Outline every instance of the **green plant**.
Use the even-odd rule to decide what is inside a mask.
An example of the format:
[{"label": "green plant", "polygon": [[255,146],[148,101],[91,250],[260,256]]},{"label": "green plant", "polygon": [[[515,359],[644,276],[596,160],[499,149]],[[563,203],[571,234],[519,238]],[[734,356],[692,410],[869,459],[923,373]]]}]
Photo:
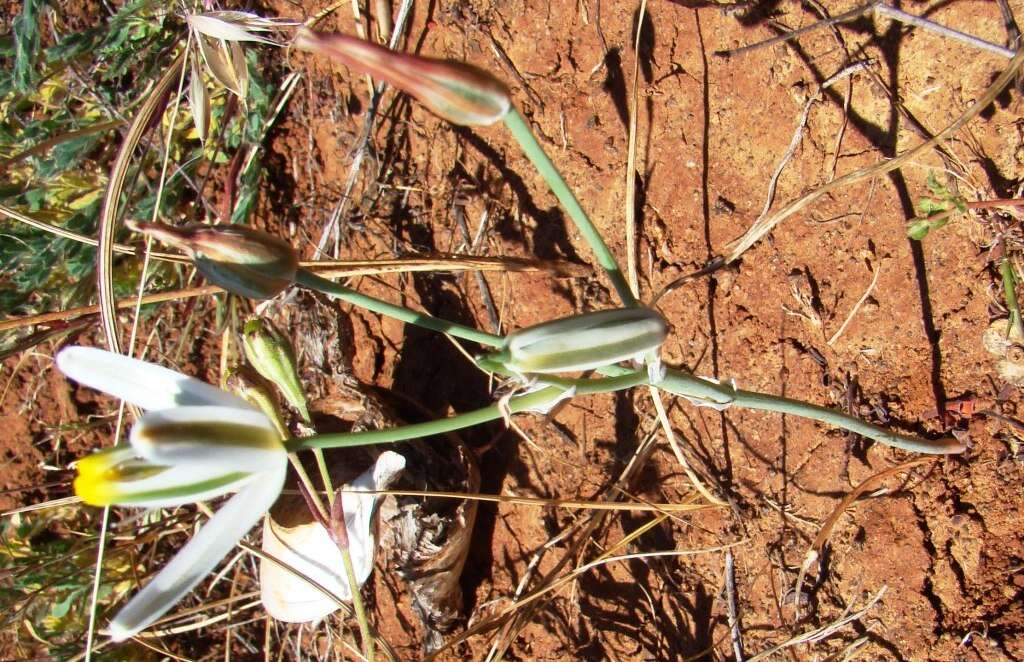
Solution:
[{"label": "green plant", "polygon": [[[364,294],[303,269],[295,270],[295,255],[284,256],[288,269],[260,272],[270,262],[255,254],[268,246],[242,247],[239,252],[198,250],[194,232],[172,235],[208,279],[241,296],[269,297],[291,284],[315,290],[396,319],[500,350],[477,360],[478,367],[516,384],[518,390],[506,399],[485,408],[421,424],[364,432],[297,436],[283,441],[290,452],[384,443],[434,435],[527,411],[544,410],[564,398],[617,391],[643,385],[713,408],[745,407],[803,416],[847,429],[902,449],[930,453],[956,453],[964,449],[956,440],[928,441],[900,435],[836,411],[790,399],[738,389],[732,384],[700,378],[679,370],[659,369],[659,350],[666,328],[658,313],[640,308],[608,246],[515,107],[503,85],[492,85],[493,78],[468,75],[465,67],[403,55],[397,60],[405,67],[430,70],[409,89],[446,118],[471,124],[502,121],[550,187],[590,246],[624,307],[614,311],[635,328],[609,345],[586,324],[585,316],[572,317],[502,336],[427,315]],[[192,119],[176,122],[176,134],[188,137],[172,144],[167,156],[180,163],[203,157],[219,163],[227,159],[209,138],[206,108],[211,102],[204,78],[212,77],[227,93],[214,103],[211,124],[217,126],[217,108],[227,115],[227,94],[238,97],[250,120],[224,140],[231,148],[261,138],[267,121],[267,103],[269,96],[250,78],[256,54],[227,45],[219,54],[208,52],[207,45],[198,47],[208,71],[202,70],[194,53],[188,57],[192,84],[201,77],[200,91],[192,92]],[[172,236],[168,228],[152,222],[158,197],[146,187],[125,190],[129,200],[144,196],[126,216],[143,221],[134,226],[159,237]],[[122,453],[116,467],[166,477],[176,465],[160,453],[141,465]],[[244,221],[259,185],[258,170],[244,169],[242,177],[247,191],[232,209],[231,221]],[[400,85],[410,76],[388,75],[391,55],[374,48],[373,73]],[[543,356],[515,355],[517,339],[536,336],[545,340]],[[172,206],[186,198],[186,187],[172,177],[179,188],[162,186],[161,206]],[[365,656],[373,658],[373,640],[357,600]],[[126,636],[156,617],[153,608],[119,633]],[[339,514],[314,503],[326,527],[338,523]],[[939,205],[949,203],[958,208],[954,200],[929,202],[930,229],[934,229]],[[596,369],[601,377],[572,377],[556,373]],[[186,479],[175,496],[197,499]],[[206,39],[192,14],[190,39]],[[182,443],[181,430],[167,432],[161,442]],[[201,435],[212,452],[226,439]],[[230,22],[241,18],[223,13],[211,17]],[[179,595],[163,598],[159,606],[166,609]],[[316,500],[311,481],[304,477],[305,490]],[[242,442],[250,439],[244,430],[232,429]],[[173,28],[180,48],[181,24]],[[42,198],[36,212],[54,200]],[[304,401],[300,394],[291,394],[290,402]],[[267,252],[281,251],[279,239]],[[256,269],[244,277],[240,286],[238,273]],[[82,204],[93,204],[98,196],[93,194]],[[224,421],[204,421],[212,428]],[[271,288],[258,281],[264,279],[274,282]],[[232,231],[220,234],[229,243]],[[122,451],[107,451],[100,459]],[[134,430],[146,430],[144,421]],[[188,461],[196,465],[199,453]],[[348,64],[359,65],[356,55]],[[328,486],[328,501],[335,496]],[[28,39],[24,51],[33,50]],[[83,235],[95,230],[82,227]]]},{"label": "green plant", "polygon": [[[33,227],[9,219],[0,222],[4,238],[0,247],[0,315],[66,308],[84,303],[91,294],[96,249],[86,243],[53,233],[67,230],[85,237],[96,236],[101,200],[107,185],[111,146],[144,95],[139,94],[160,73],[166,53],[178,45],[185,22],[154,0],[135,0],[122,6],[100,26],[73,33],[62,33],[58,6],[32,0],[25,2],[13,25],[13,39],[0,44],[0,54],[13,64],[0,71],[0,172],[4,174],[0,205],[38,221]],[[223,90],[207,94],[211,127],[219,137],[204,144],[186,116],[177,118],[179,128],[169,154],[180,165],[177,172],[159,184],[150,175],[161,158],[161,145],[149,144],[129,176],[125,194],[134,203],[124,214],[144,222],[153,218],[159,188],[160,216],[169,216],[203,195],[207,166],[226,162],[229,151],[260,142],[273,115],[269,107],[271,84],[260,75],[255,52],[244,53],[247,84],[241,110],[233,110]],[[262,175],[259,155],[254,153],[239,176],[238,203],[230,210],[233,222],[244,222],[253,206]],[[113,284],[119,297],[133,292],[138,278],[135,260],[119,262]],[[180,285],[181,273],[162,267],[151,274],[158,285]],[[56,41],[48,47],[41,46],[41,26],[49,25]]]},{"label": "green plant", "polygon": [[939,229],[946,225],[956,213],[967,213],[968,206],[965,200],[960,196],[954,194],[944,185],[938,181],[935,172],[930,172],[927,178],[926,184],[933,197],[924,197],[918,200],[918,212],[921,216],[908,222],[907,234],[910,238],[921,241],[931,232]]},{"label": "green plant", "polygon": [[[92,587],[93,556],[95,552],[95,536],[90,534],[79,536],[55,535],[55,530],[83,532],[91,528],[90,520],[80,508],[67,506],[13,515],[0,521],[0,573],[4,578],[0,585],[0,604],[5,605],[0,624],[9,633],[30,631],[32,636],[17,639],[13,644],[26,652],[34,650],[42,642],[48,655],[58,659],[69,657],[82,649],[89,613],[89,597]],[[98,596],[101,605],[110,604],[131,585],[130,570],[122,554],[111,554],[106,557]]]}]

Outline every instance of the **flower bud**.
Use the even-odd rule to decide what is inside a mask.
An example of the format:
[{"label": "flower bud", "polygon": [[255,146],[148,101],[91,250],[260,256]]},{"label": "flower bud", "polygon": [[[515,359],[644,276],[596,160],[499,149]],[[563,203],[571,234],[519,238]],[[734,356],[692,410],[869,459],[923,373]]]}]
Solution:
[{"label": "flower bud", "polygon": [[282,438],[286,438],[290,436],[283,422],[279,402],[273,387],[270,383],[253,369],[246,365],[240,365],[230,370],[224,380],[223,386],[225,390],[235,394],[262,411],[272,422]]},{"label": "flower bud", "polygon": [[247,360],[258,373],[277,387],[288,401],[299,413],[303,420],[308,423],[310,419],[305,396],[297,370],[297,364],[292,346],[285,336],[269,321],[259,318],[253,318],[244,323],[242,343]]},{"label": "flower bud", "polygon": [[648,308],[629,307],[579,315],[547,322],[513,332],[506,339],[502,352],[489,358],[503,363],[505,367],[519,373],[552,373],[588,370],[635,358],[642,359],[646,353],[659,349],[667,334],[667,326],[660,314]]},{"label": "flower bud", "polygon": [[275,296],[294,282],[298,266],[297,255],[289,244],[270,234],[240,225],[213,226],[202,224],[192,224],[181,227],[174,227],[162,224],[136,222],[131,226],[136,230],[183,251],[192,259],[197,269],[211,282],[234,294],[255,299],[267,299]]},{"label": "flower bud", "polygon": [[296,47],[326,56],[360,72],[367,73],[376,79],[384,81],[411,95],[437,115],[457,125],[490,125],[504,117],[512,107],[507,86],[488,72],[463,62],[429,58],[394,51],[367,41],[345,35],[317,33],[306,29],[299,29],[294,42]]}]

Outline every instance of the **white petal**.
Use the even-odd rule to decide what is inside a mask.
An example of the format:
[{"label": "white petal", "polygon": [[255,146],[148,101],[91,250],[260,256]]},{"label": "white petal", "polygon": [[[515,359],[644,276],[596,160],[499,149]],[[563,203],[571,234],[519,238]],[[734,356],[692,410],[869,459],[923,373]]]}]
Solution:
[{"label": "white petal", "polygon": [[[351,592],[344,570],[340,551],[324,527],[315,521],[288,528],[274,523],[269,516],[264,523],[263,550],[316,582],[342,600],[351,601]],[[342,493],[352,558],[358,586],[364,584],[372,572],[375,546],[371,525],[374,506],[380,495],[364,492],[386,489],[405,465],[405,457],[390,451],[381,454],[374,466],[349,484],[344,485],[342,490],[365,493]],[[336,601],[299,576],[271,561],[262,560],[260,568],[261,599],[268,613],[277,620],[295,623],[317,621],[339,608]]]},{"label": "white petal", "polygon": [[131,430],[130,441],[133,449],[142,457],[155,464],[166,465],[213,466],[224,472],[260,472],[277,465],[286,454],[278,433],[268,418],[260,411],[221,407],[179,407],[147,413]]},{"label": "white petal", "polygon": [[254,479],[258,474],[239,472],[226,473],[220,466],[179,465],[170,467],[158,474],[137,481],[121,481],[116,486],[115,504],[151,508],[162,507],[173,507],[210,499],[235,491]]},{"label": "white petal", "polygon": [[283,485],[286,469],[283,455],[278,466],[260,475],[225,504],[178,553],[117,615],[109,627],[114,641],[123,641],[150,625],[165,613],[207,575],[213,568],[259,520],[275,501]]},{"label": "white petal", "polygon": [[302,577],[309,577],[340,600],[351,601],[351,593],[345,576],[341,552],[324,527],[315,520],[287,528],[272,522],[269,516],[264,520],[262,548],[264,552],[289,566],[302,576],[272,561],[261,559],[260,568],[261,600],[269,616],[283,622],[298,623],[318,621],[339,608],[337,602]]},{"label": "white petal", "polygon": [[64,374],[80,383],[126,401],[147,410],[159,410],[183,405],[232,407],[250,410],[255,409],[242,399],[201,381],[163,367],[119,354],[95,348],[72,346],[62,350],[56,357],[57,365]]},{"label": "white petal", "polygon": [[389,450],[380,455],[372,469],[362,474],[351,483],[344,486],[342,500],[350,546],[350,552],[358,584],[362,585],[372,572],[375,551],[374,538],[371,526],[374,509],[381,495],[374,493],[390,484],[405,467],[405,457]]}]

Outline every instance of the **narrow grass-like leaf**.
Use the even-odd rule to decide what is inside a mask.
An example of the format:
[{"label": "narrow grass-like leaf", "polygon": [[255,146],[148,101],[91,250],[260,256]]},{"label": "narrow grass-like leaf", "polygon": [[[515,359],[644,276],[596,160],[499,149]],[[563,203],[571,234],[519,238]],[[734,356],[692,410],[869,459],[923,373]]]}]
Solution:
[{"label": "narrow grass-like leaf", "polygon": [[24,0],[21,11],[14,20],[12,25],[15,47],[14,80],[16,89],[22,92],[29,92],[32,88],[37,76],[36,69],[36,59],[40,48],[39,11],[41,4],[41,0]]},{"label": "narrow grass-like leaf", "polygon": [[119,202],[124,186],[131,157],[156,112],[164,107],[168,94],[184,66],[184,56],[179,56],[167,69],[137,113],[123,142],[112,169],[101,214],[97,261],[98,283],[101,316],[108,346],[111,351],[120,352],[120,344],[116,322],[116,301],[113,289],[113,262],[112,257]]}]

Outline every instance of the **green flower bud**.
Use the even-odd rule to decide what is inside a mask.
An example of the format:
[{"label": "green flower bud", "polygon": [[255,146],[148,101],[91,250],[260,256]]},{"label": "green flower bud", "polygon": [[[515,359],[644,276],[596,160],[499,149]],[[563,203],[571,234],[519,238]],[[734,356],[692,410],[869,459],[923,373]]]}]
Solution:
[{"label": "green flower bud", "polygon": [[247,360],[258,373],[277,387],[288,401],[299,413],[305,423],[310,421],[305,394],[297,370],[297,364],[292,346],[286,337],[269,321],[259,318],[252,318],[246,322],[243,329],[242,344]]},{"label": "green flower bud", "polygon": [[659,348],[667,335],[667,326],[661,315],[649,308],[629,307],[625,308],[594,312],[546,322],[511,333],[506,339],[502,351],[487,358],[521,374],[570,372],[588,370],[630,359],[639,358]]},{"label": "green flower bud", "polygon": [[510,111],[511,103],[507,86],[488,72],[463,62],[428,58],[397,52],[364,40],[345,35],[317,33],[306,29],[299,29],[294,42],[296,47],[323,55],[358,71],[366,73],[411,95],[440,117],[457,125],[490,125],[501,119]]},{"label": "green flower bud", "polygon": [[216,226],[197,224],[175,227],[157,223],[136,222],[131,226],[136,230],[183,251],[192,259],[196,267],[210,282],[238,295],[255,299],[267,299],[275,296],[294,282],[298,266],[297,254],[289,244],[270,234],[241,225],[226,225]]},{"label": "green flower bud", "polygon": [[284,424],[278,399],[272,385],[252,368],[245,365],[239,365],[229,371],[222,385],[224,389],[237,395],[249,403],[258,408],[268,417],[277,429],[282,438],[288,438],[290,434]]}]

